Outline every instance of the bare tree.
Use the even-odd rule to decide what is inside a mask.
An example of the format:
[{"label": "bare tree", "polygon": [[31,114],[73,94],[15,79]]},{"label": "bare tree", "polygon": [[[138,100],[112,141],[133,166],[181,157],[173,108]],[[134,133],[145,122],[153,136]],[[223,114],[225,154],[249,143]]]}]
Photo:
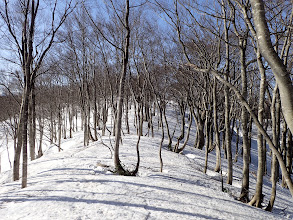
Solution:
[{"label": "bare tree", "polygon": [[[14,180],[19,179],[19,157],[21,145],[23,152],[22,185],[22,188],[26,187],[27,183],[27,147],[28,125],[28,118],[29,98],[33,90],[36,77],[44,59],[50,48],[52,47],[56,33],[72,10],[72,1],[71,1],[65,5],[64,12],[57,22],[57,1],[54,2],[51,17],[51,29],[48,36],[47,36],[39,42],[35,42],[36,29],[38,24],[38,18],[37,16],[39,11],[40,1],[38,0],[19,1],[11,2],[5,0],[0,14],[7,27],[8,30],[17,48],[23,74],[23,80],[24,84],[23,89],[22,102],[19,117],[19,127],[18,132],[21,133],[21,138],[19,137],[15,158],[14,171]],[[12,10],[14,3],[19,5],[21,13],[21,24],[19,24],[21,31],[21,38],[19,38],[15,28],[16,21],[13,21]],[[42,49],[38,46],[42,45]]]}]

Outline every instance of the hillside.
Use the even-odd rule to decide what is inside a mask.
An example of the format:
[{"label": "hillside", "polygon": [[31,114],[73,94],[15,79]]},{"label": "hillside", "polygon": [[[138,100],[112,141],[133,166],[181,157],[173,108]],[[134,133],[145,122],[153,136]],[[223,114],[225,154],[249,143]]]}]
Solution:
[{"label": "hillside", "polygon": [[[75,132],[74,138],[63,140],[62,151],[58,152],[57,147],[53,145],[47,147],[43,157],[29,163],[28,188],[21,189],[21,182],[11,182],[11,170],[1,173],[0,178],[1,185],[0,192],[0,215],[3,220],[22,219],[37,220],[46,219],[173,219],[293,219],[292,199],[288,191],[278,186],[276,203],[273,213],[267,212],[244,204],[234,199],[239,195],[241,184],[241,161],[234,169],[234,178],[233,186],[224,185],[225,192],[221,192],[221,178],[219,174],[212,171],[215,163],[215,157],[212,152],[209,156],[209,169],[207,174],[203,174],[204,152],[190,147],[185,150],[183,154],[176,154],[163,148],[164,173],[159,172],[160,167],[158,153],[160,138],[158,134],[153,138],[145,136],[140,140],[141,162],[138,176],[134,177],[117,176],[112,173],[113,167],[113,160],[109,148],[111,144],[108,135],[96,142],[91,142],[88,147],[83,147],[83,132]],[[123,164],[130,169],[136,162],[136,153],[135,148],[137,139],[137,135],[124,135],[120,153]],[[270,184],[266,176],[264,192],[270,196]],[[251,196],[253,193],[255,179],[252,171],[251,180]],[[224,181],[225,182],[226,161],[222,158]],[[252,151],[254,159],[256,151]]]}]

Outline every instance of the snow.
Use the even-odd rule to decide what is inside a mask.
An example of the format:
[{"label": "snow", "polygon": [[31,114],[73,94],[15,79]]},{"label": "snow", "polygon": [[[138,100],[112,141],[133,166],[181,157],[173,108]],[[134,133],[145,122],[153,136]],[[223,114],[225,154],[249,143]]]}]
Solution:
[{"label": "snow", "polygon": [[[55,145],[47,145],[44,156],[29,163],[28,187],[21,190],[21,181],[11,182],[11,170],[0,173],[0,219],[8,220],[19,219],[37,220],[44,219],[74,219],[78,220],[89,219],[173,219],[289,219],[293,219],[292,198],[288,190],[278,186],[275,207],[272,213],[248,205],[235,200],[235,196],[239,196],[241,187],[241,159],[239,155],[239,163],[235,164],[234,169],[232,186],[225,184],[226,172],[226,161],[222,158],[223,163],[224,193],[221,189],[221,175],[213,171],[215,164],[215,157],[213,153],[209,154],[209,165],[207,174],[203,174],[204,152],[188,146],[182,154],[176,154],[165,149],[162,153],[164,164],[163,173],[159,172],[160,166],[158,154],[160,139],[158,134],[153,138],[145,136],[141,138],[140,143],[141,162],[139,172],[136,177],[120,176],[113,174],[113,158],[108,146],[111,148],[110,139],[107,135],[101,140],[90,143],[88,147],[83,147],[83,132],[75,132],[73,138],[64,140],[61,145],[63,149],[60,153]],[[136,163],[136,146],[137,136],[132,134],[123,136],[123,143],[120,148],[120,158],[122,162],[128,169],[132,169]],[[267,176],[265,180],[264,192],[269,200],[270,190],[270,183]],[[255,185],[255,177],[251,174],[251,196]]]}]

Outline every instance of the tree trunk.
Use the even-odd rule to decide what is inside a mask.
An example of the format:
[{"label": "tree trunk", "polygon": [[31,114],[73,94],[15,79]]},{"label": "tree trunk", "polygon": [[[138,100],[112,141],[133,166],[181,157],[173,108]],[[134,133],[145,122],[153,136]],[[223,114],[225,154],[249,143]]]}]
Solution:
[{"label": "tree trunk", "polygon": [[98,133],[97,135],[98,123],[99,118],[98,115],[98,110],[96,100],[96,98],[94,98],[94,104],[93,102],[94,108],[93,116],[94,126],[94,137],[95,141],[98,140]]},{"label": "tree trunk", "polygon": [[74,125],[73,117],[74,117],[73,113],[73,109],[72,105],[69,105],[68,109],[69,123],[69,137],[71,138],[73,137]]},{"label": "tree trunk", "polygon": [[[236,132],[237,132],[235,144],[235,153],[234,162],[237,163],[238,159],[240,149],[239,151],[239,143],[240,139],[239,134],[240,125],[238,122],[236,125]],[[242,148],[241,149],[242,151]]]},{"label": "tree trunk", "polygon": [[256,40],[261,51],[261,53],[269,64],[275,77],[277,84],[279,88],[280,96],[282,107],[282,111],[286,122],[291,132],[293,131],[293,87],[292,82],[290,78],[290,74],[287,70],[286,66],[280,58],[277,53],[274,49],[271,41],[270,34],[265,15],[264,2],[263,0],[250,0],[252,8],[252,13],[257,36]]},{"label": "tree trunk", "polygon": [[226,88],[224,89],[225,97],[225,145],[227,154],[228,168],[227,184],[232,184],[233,170],[232,165],[233,167],[232,160],[232,153],[231,144],[231,140],[230,135],[231,137],[230,127],[229,108],[229,95],[228,88]]},{"label": "tree trunk", "polygon": [[[277,150],[279,150],[280,136],[280,109],[279,94],[278,87],[276,84],[274,91],[271,109],[272,126],[273,140],[275,146]],[[272,152],[271,179],[272,182],[271,195],[269,203],[266,209],[268,211],[272,211],[274,203],[276,196],[276,182],[278,181],[279,175],[279,169],[278,162],[276,157],[276,153]]]},{"label": "tree trunk", "polygon": [[216,78],[214,78],[214,82],[212,90],[213,94],[213,111],[214,129],[215,135],[216,153],[216,165],[214,170],[215,172],[219,172],[221,169],[221,156],[220,139],[218,126],[217,109],[217,96],[216,98],[217,83]]},{"label": "tree trunk", "polygon": [[67,135],[66,129],[67,131],[67,115],[66,106],[63,112],[63,119],[61,123],[63,124],[63,139],[66,139],[67,138],[66,133]]},{"label": "tree trunk", "polygon": [[143,123],[144,119],[143,112],[143,103],[141,102],[142,103],[138,103],[139,108],[138,106],[139,112],[138,110],[139,120],[139,136],[143,136]]},{"label": "tree trunk", "polygon": [[[228,184],[232,185],[233,173],[233,166],[232,155],[231,142],[230,121],[229,110],[230,112],[230,98],[229,89],[226,85],[224,88],[224,108],[225,108],[224,112],[225,138],[225,145],[227,156],[228,169],[227,172],[227,184]],[[222,9],[224,17],[224,21],[225,49],[225,75],[224,77],[226,81],[228,81],[230,68],[230,56],[229,43],[228,45],[229,39],[228,31],[229,29],[229,24],[227,24],[226,10],[224,4],[223,0],[222,3]]]},{"label": "tree trunk", "polygon": [[35,149],[36,131],[36,115],[35,104],[36,106],[35,99],[35,89],[33,85],[32,85],[30,97],[29,110],[29,140],[30,152],[30,156],[31,160],[34,160],[35,158]]},{"label": "tree trunk", "polygon": [[[263,167],[264,177],[267,173],[267,142],[265,138],[263,138],[263,157],[264,161],[263,163]],[[269,123],[269,121],[268,123],[269,119],[267,119],[264,126],[264,130],[267,132],[268,127]]]},{"label": "tree trunk", "polygon": [[[242,131],[243,147],[242,145],[243,151],[243,170],[242,185],[240,197],[240,201],[247,203],[249,200],[249,175],[250,153],[250,144],[248,140],[248,130],[247,126],[248,122],[248,113],[245,107],[243,106],[242,105],[241,118]],[[240,52],[241,73],[242,89],[242,95],[245,100],[247,100],[247,83],[246,62],[246,53],[245,55],[247,40],[245,39],[239,40]]]},{"label": "tree trunk", "polygon": [[[13,173],[13,181],[19,180],[20,177],[19,176],[20,158],[21,154],[22,146],[23,122],[24,106],[24,102],[22,102],[22,103],[19,115],[19,119],[17,131],[17,143],[14,156]],[[24,99],[24,94],[23,97]]]},{"label": "tree trunk", "polygon": [[115,127],[115,139],[114,158],[114,162],[116,173],[120,175],[136,175],[137,170],[138,172],[138,166],[135,170],[135,172],[131,172],[124,169],[121,164],[119,157],[119,147],[121,136],[122,113],[123,109],[124,92],[125,82],[128,64],[129,56],[129,45],[130,37],[129,16],[129,0],[126,0],[126,6],[125,19],[124,28],[126,29],[126,33],[125,42],[123,53],[122,71],[121,73],[119,86],[118,99],[117,111]]},{"label": "tree trunk", "polygon": [[102,136],[106,135],[105,134],[106,129],[106,125],[108,117],[108,113],[107,100],[105,99],[103,104],[102,115],[103,126],[102,127]]},{"label": "tree trunk", "polygon": [[178,153],[182,152],[186,146],[188,142],[190,134],[191,127],[192,123],[192,114],[190,109],[189,118],[189,122],[187,132],[186,137],[184,141],[184,142],[180,148],[179,147],[179,143],[178,141],[178,146],[176,147],[176,151],[174,152]]},{"label": "tree trunk", "polygon": [[125,110],[125,122],[126,126],[127,134],[130,134],[129,119],[128,115],[129,111],[129,106],[128,108],[129,103],[129,99],[127,95],[126,97]]},{"label": "tree trunk", "polygon": [[273,152],[272,159],[271,176],[272,185],[271,194],[270,200],[268,206],[266,208],[267,211],[272,211],[274,204],[274,203],[276,196],[276,186],[278,175],[277,177],[278,162],[274,153]]},{"label": "tree trunk", "polygon": [[293,153],[292,155],[293,151],[293,145],[292,134],[289,130],[288,132],[288,141],[287,152],[286,157],[287,155],[286,166],[287,170],[289,174],[292,174],[292,161]]},{"label": "tree trunk", "polygon": [[[262,135],[260,130],[258,129],[257,143],[258,149],[258,160],[257,179],[255,193],[250,203],[249,204],[260,208],[263,198],[262,191],[263,183],[264,169],[265,159],[265,155],[263,143],[263,135]],[[259,121],[262,126],[264,125],[264,104],[266,87],[265,82],[266,84],[266,78],[265,69],[263,65],[262,58],[260,54],[258,48],[257,50],[257,60],[261,77],[259,93],[258,119]]]},{"label": "tree trunk", "polygon": [[199,114],[199,111],[198,114],[198,118],[195,114],[194,109],[192,109],[192,113],[194,118],[196,122],[197,128],[196,142],[195,143],[196,148],[202,150],[204,146],[205,142],[204,133],[204,123]]},{"label": "tree trunk", "polygon": [[209,135],[210,137],[209,128],[209,113],[207,109],[206,111],[205,126],[205,135],[206,133],[205,142],[205,160],[204,173],[208,172],[207,171],[208,164],[208,160],[209,144]]},{"label": "tree trunk", "polygon": [[78,111],[76,107],[75,112],[76,110],[75,114],[76,124],[75,123],[76,127],[76,132],[78,132]]},{"label": "tree trunk", "polygon": [[[170,133],[169,126],[166,115],[166,104],[163,100],[164,103],[161,104],[162,109],[163,108],[162,112],[163,110],[163,115],[166,127],[167,134],[168,138],[168,149],[171,150],[172,148],[172,138]],[[162,125],[163,127],[163,124]]]},{"label": "tree trunk", "polygon": [[37,158],[39,158],[43,156],[42,145],[43,138],[44,128],[43,119],[42,121],[42,117],[41,115],[37,118],[39,118],[39,139],[40,137],[39,142],[39,146]]},{"label": "tree trunk", "polygon": [[[149,122],[151,130],[152,138],[154,137],[154,131],[153,120],[153,116],[156,114],[152,112],[152,106],[151,104],[150,111],[150,117]],[[155,108],[155,106],[153,107]],[[155,109],[153,110],[155,111]]]},{"label": "tree trunk", "polygon": [[54,141],[54,125],[53,110],[51,105],[50,112],[50,144],[52,145]]},{"label": "tree trunk", "polygon": [[60,153],[61,149],[61,139],[62,129],[61,131],[62,125],[61,127],[62,123],[61,108],[60,104],[59,103],[58,110],[58,150]]},{"label": "tree trunk", "polygon": [[[286,122],[284,120],[283,125],[282,131],[281,144],[281,153],[283,156],[285,164],[287,164],[287,155],[286,157],[287,149],[287,142],[286,144],[287,138],[287,131],[288,131]],[[282,187],[286,187],[286,184],[285,179],[283,174],[282,176]]]},{"label": "tree trunk", "polygon": [[183,100],[182,100],[177,104],[179,105],[181,120],[181,133],[179,137],[178,138],[179,141],[183,140],[185,133],[185,114],[186,106]]},{"label": "tree trunk", "polygon": [[28,128],[28,115],[29,99],[30,89],[28,83],[29,85],[28,81],[27,83],[24,94],[24,109],[23,120],[22,139],[22,143],[23,157],[22,176],[22,188],[25,188],[27,185],[27,166],[28,161],[27,150]]},{"label": "tree trunk", "polygon": [[[162,135],[159,149],[159,153],[160,167],[160,172],[164,171],[163,170],[163,165],[162,152],[162,148],[164,140],[164,133],[163,118],[163,111],[160,105],[158,104],[158,106],[160,114],[160,121],[162,125],[161,127]],[[158,103],[158,99],[157,102]],[[157,100],[157,97],[156,98]]]}]

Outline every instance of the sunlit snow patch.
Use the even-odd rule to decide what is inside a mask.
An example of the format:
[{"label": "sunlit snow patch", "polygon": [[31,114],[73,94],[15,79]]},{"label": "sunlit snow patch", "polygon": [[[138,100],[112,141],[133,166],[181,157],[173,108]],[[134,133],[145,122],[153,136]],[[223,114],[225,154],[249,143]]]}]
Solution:
[{"label": "sunlit snow patch", "polygon": [[214,176],[219,176],[219,173],[209,170],[207,170],[206,174],[213,177]]},{"label": "sunlit snow patch", "polygon": [[191,159],[195,159],[197,157],[193,154],[186,154],[185,156]]}]

